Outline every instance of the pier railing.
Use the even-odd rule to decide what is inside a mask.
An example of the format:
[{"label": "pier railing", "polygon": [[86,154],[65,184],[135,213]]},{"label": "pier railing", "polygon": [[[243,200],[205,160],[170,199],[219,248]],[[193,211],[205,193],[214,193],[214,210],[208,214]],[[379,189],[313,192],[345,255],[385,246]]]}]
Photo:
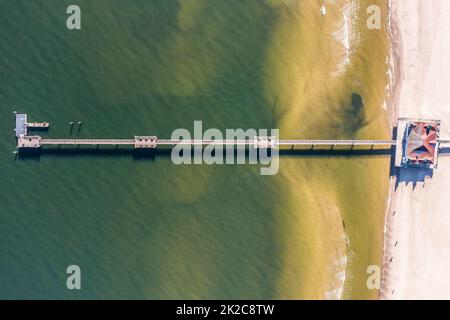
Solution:
[{"label": "pier railing", "polygon": [[47,145],[109,145],[113,146],[124,145],[129,145],[138,148],[155,148],[159,146],[190,145],[217,145],[252,146],[262,148],[273,148],[279,146],[370,146],[391,146],[396,144],[396,140],[281,140],[271,137],[255,137],[254,139],[236,140],[231,139],[225,140],[219,140],[167,139],[159,139],[154,136],[137,136],[133,139],[44,139],[39,136],[22,136],[18,138],[18,148],[38,148]]}]

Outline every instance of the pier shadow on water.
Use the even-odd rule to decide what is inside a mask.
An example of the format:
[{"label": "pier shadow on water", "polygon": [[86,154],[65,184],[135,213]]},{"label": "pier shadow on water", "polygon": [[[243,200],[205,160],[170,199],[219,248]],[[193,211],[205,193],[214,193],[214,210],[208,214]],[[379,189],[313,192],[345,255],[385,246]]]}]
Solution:
[{"label": "pier shadow on water", "polygon": [[151,149],[134,150],[134,148],[79,148],[75,147],[73,148],[45,148],[38,150],[27,149],[21,150],[16,156],[15,160],[24,161],[31,160],[38,161],[43,157],[61,158],[68,157],[87,157],[108,158],[129,157],[134,160],[154,160],[158,151]]},{"label": "pier shadow on water", "polygon": [[[414,190],[418,183],[424,183],[427,177],[432,178],[433,174],[433,170],[428,168],[420,168],[414,167],[406,168],[400,167],[395,167],[395,145],[391,148],[363,149],[339,149],[331,148],[325,149],[321,148],[297,149],[282,149],[278,150],[280,158],[287,157],[312,158],[321,157],[329,158],[340,157],[346,158],[365,157],[390,157],[390,177],[396,176],[395,191],[401,183],[407,184],[412,183]],[[15,161],[39,161],[43,157],[55,158],[74,157],[86,157],[109,158],[127,157],[135,161],[146,161],[153,162],[157,158],[170,159],[172,152],[172,148],[147,149],[121,148],[93,148],[79,147],[69,148],[44,148],[36,150],[21,150],[15,157]],[[443,148],[440,153],[444,155],[450,156],[450,148]],[[246,163],[250,156],[251,151],[247,148],[245,152]],[[238,159],[238,149],[234,150],[234,159]],[[271,156],[270,148],[266,155]],[[193,148],[191,154],[193,156]]]},{"label": "pier shadow on water", "polygon": [[[15,160],[23,161],[24,160],[33,160],[38,161],[43,157],[91,157],[106,158],[129,157],[134,160],[153,160],[158,157],[165,158],[170,158],[172,153],[172,148],[147,149],[121,148],[91,148],[93,147],[54,148],[50,147],[35,150],[31,149],[22,149],[16,156]],[[392,149],[354,149],[350,148],[346,149],[336,149],[332,148],[326,149],[310,148],[308,149],[280,149],[278,152],[280,157],[362,157],[385,156],[391,156]],[[244,154],[247,160],[252,153],[247,147]],[[241,153],[236,148],[234,151],[235,160]],[[270,149],[262,153],[271,156],[272,153]]]}]

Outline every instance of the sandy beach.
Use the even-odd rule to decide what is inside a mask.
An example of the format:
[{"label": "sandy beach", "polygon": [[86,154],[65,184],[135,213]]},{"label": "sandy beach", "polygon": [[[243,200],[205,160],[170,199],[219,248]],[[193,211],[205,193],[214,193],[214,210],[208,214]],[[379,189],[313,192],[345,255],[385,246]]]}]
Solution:
[{"label": "sandy beach", "polygon": [[[391,194],[389,208],[386,213],[385,248],[382,287],[380,293],[380,299],[450,299],[450,249],[450,205],[448,193],[450,189],[450,156],[440,155],[438,168],[433,172],[432,177],[410,176],[391,177]],[[448,37],[450,30],[450,0],[392,0],[391,20],[394,32],[394,43],[397,47],[396,89],[391,104],[395,117],[410,117],[442,120],[441,139],[450,139],[450,44]]]}]

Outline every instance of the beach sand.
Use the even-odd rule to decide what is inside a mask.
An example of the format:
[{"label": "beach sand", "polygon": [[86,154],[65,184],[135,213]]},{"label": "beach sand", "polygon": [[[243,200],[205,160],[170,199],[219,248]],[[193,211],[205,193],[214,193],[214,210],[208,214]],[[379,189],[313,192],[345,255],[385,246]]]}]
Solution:
[{"label": "beach sand", "polygon": [[[390,205],[386,215],[385,252],[383,268],[383,277],[380,299],[450,299],[450,249],[450,204],[447,193],[450,188],[450,158],[440,155],[439,165],[432,176],[416,183],[401,181],[396,181],[396,177],[391,178],[391,196]],[[399,59],[395,77],[397,81],[392,103],[395,116],[406,117],[440,119],[442,123],[441,128],[441,139],[450,139],[450,43],[447,38],[450,31],[450,0],[392,0],[392,21]]]}]

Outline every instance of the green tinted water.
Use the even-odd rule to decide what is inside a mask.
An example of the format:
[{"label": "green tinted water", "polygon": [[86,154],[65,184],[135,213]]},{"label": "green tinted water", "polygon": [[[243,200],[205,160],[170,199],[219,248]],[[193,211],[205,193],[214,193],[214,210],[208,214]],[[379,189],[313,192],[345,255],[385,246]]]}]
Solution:
[{"label": "green tinted water", "polygon": [[[356,27],[360,34],[351,63],[340,73],[335,73],[343,59],[342,45],[332,33],[341,28],[343,3],[327,3],[327,16],[321,17],[318,3],[307,1],[167,1],[78,1],[82,11],[82,31],[69,31],[65,26],[67,1],[28,1],[6,0],[0,4],[1,28],[0,91],[0,238],[0,298],[313,298],[336,297],[346,269],[345,298],[372,298],[377,294],[365,288],[366,267],[381,262],[382,226],[386,193],[388,158],[282,158],[279,174],[271,177],[259,175],[259,166],[175,166],[167,156],[158,156],[152,160],[135,158],[128,154],[78,155],[46,155],[14,161],[12,110],[28,112],[32,120],[51,122],[50,137],[129,138],[136,134],[152,134],[168,138],[174,128],[192,128],[194,120],[202,120],[205,128],[280,128],[282,137],[313,138],[385,138],[388,134],[382,105],[385,94],[387,41],[385,31],[367,31],[361,19]],[[82,291],[67,291],[65,268],[72,264],[80,265],[82,272]],[[360,95],[364,102],[363,112],[356,110],[350,99],[352,92]],[[69,121],[84,121],[83,129],[70,132]],[[357,15],[365,15],[365,1],[361,1]]]}]

